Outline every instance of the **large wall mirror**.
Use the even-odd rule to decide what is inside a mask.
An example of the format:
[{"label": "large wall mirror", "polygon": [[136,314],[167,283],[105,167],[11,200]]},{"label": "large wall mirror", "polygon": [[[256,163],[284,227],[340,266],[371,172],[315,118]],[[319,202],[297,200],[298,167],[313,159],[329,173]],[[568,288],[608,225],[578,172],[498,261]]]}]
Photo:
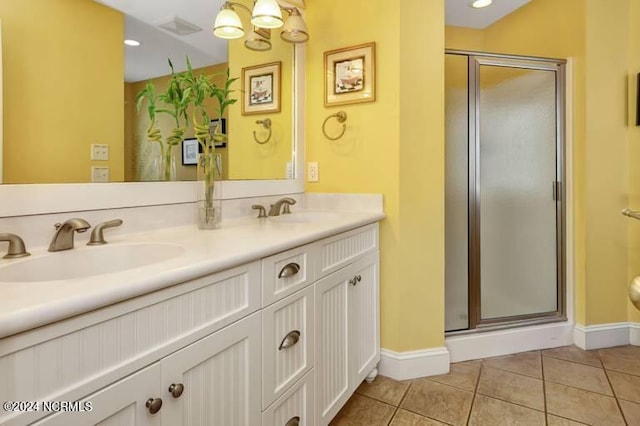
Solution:
[{"label": "large wall mirror", "polygon": [[[92,167],[109,167],[109,182],[147,181],[145,159],[154,151],[154,144],[146,139],[145,130],[148,120],[145,110],[136,111],[134,98],[149,78],[161,89],[170,72],[167,59],[171,59],[177,71],[184,70],[187,55],[198,72],[221,75],[229,68],[232,76],[240,78],[233,86],[237,100],[224,117],[229,137],[226,146],[218,148],[223,158],[223,178],[228,179],[290,179],[295,177],[296,126],[294,90],[295,52],[293,45],[282,41],[276,32],[271,38],[272,49],[262,52],[247,50],[242,39],[227,41],[216,38],[212,33],[214,19],[223,0],[1,0],[0,19],[2,23],[3,80],[4,98],[2,162],[2,182],[6,184],[31,183],[86,183],[92,180]],[[280,108],[248,114],[242,108],[241,76],[243,69],[254,69],[272,63],[279,63]],[[196,176],[196,166],[182,162],[182,145],[173,148],[177,166],[177,180],[193,180]],[[95,144],[108,146],[109,160],[91,160],[92,148]],[[266,144],[256,143],[266,139],[269,132],[256,121],[271,121],[271,136]],[[246,28],[250,28],[249,15],[237,10]],[[136,47],[123,44],[125,39],[136,39],[142,44]],[[250,8],[253,2],[243,0]]]}]

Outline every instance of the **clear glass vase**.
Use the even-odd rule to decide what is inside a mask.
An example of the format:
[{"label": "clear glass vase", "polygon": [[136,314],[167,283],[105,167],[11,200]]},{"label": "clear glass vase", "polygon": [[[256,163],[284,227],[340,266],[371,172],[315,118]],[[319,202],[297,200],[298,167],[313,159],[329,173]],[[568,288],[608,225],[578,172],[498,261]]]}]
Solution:
[{"label": "clear glass vase", "polygon": [[167,145],[163,154],[161,169],[162,170],[160,180],[169,181],[175,181],[177,178],[177,169],[176,160],[173,148],[173,146]]},{"label": "clear glass vase", "polygon": [[219,228],[222,218],[221,193],[221,186],[215,182],[221,182],[222,174],[221,155],[215,153],[213,146],[209,146],[204,151],[198,155],[197,170],[198,189],[197,212],[197,218],[198,228],[207,230]]}]

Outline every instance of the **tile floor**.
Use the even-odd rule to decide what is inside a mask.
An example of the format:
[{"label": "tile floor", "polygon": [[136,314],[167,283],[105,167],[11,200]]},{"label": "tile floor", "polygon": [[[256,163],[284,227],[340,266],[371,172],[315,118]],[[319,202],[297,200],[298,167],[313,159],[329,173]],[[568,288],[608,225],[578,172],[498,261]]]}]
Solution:
[{"label": "tile floor", "polygon": [[622,346],[592,351],[584,351],[576,347],[564,347],[452,364],[450,374],[400,382],[380,376],[371,384],[363,383],[332,422],[332,426],[387,426],[484,425],[490,426],[509,425],[535,425],[566,426],[587,424],[612,426],[623,425],[640,426],[640,346]]}]

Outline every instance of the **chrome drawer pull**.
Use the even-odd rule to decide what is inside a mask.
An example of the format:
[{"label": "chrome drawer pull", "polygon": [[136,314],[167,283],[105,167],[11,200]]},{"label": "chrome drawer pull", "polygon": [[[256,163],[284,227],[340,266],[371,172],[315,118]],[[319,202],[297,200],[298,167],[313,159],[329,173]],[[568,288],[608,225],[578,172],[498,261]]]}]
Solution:
[{"label": "chrome drawer pull", "polygon": [[286,278],[292,276],[296,274],[300,271],[300,265],[292,262],[293,263],[289,263],[282,268],[278,275],[278,278]]},{"label": "chrome drawer pull", "polygon": [[294,416],[296,417],[292,417],[285,425],[286,426],[299,426],[300,422],[300,417],[298,416]]},{"label": "chrome drawer pull", "polygon": [[282,341],[278,349],[282,350],[295,345],[298,342],[301,335],[300,331],[296,330],[292,330],[294,331],[289,332]]}]

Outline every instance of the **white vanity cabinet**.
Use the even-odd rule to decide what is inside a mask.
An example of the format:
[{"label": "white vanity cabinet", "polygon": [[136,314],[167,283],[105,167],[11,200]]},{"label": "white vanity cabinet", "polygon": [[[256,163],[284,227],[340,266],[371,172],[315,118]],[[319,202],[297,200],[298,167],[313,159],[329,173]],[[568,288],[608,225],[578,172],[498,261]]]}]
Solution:
[{"label": "white vanity cabinet", "polygon": [[90,401],[93,409],[87,412],[21,413],[0,412],[0,424],[11,426],[34,424],[43,426],[106,425],[301,426],[327,425],[379,360],[378,224],[370,224],[216,273],[169,287],[42,327],[0,339],[0,377],[15,386],[0,387],[0,401]]},{"label": "white vanity cabinet", "polygon": [[315,284],[316,306],[316,406],[318,426],[328,424],[361,383],[375,368],[380,358],[379,331],[379,318],[378,253],[374,252],[355,262],[349,266],[322,279]]}]

